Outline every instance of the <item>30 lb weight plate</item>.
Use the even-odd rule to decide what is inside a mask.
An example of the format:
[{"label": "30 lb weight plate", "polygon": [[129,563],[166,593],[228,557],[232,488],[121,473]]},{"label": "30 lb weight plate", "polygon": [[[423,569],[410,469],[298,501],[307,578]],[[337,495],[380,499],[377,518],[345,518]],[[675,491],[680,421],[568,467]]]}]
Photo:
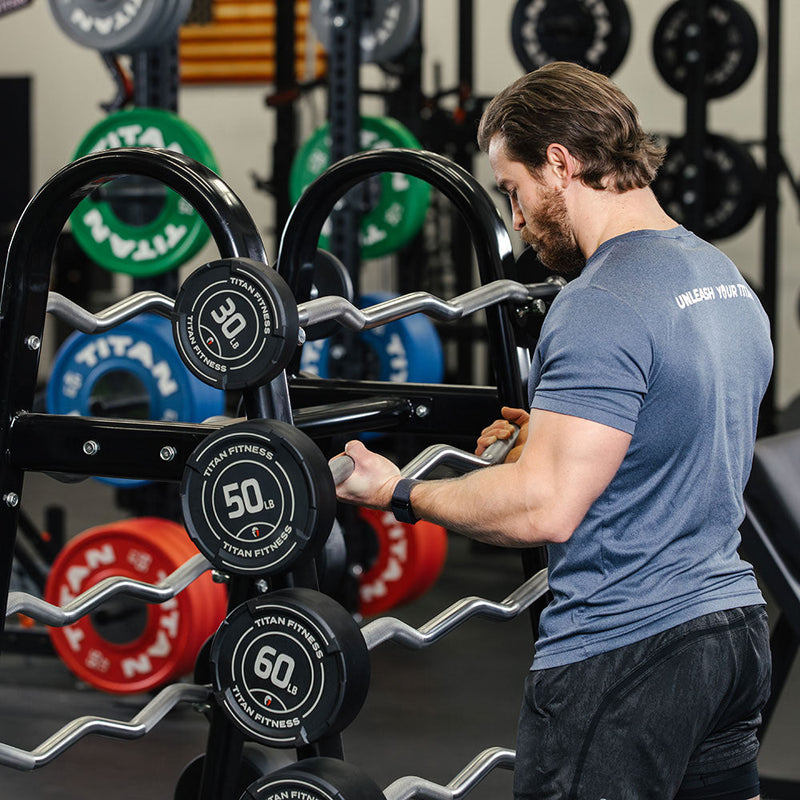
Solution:
[{"label": "30 lb weight plate", "polygon": [[213,261],[198,268],[183,283],[176,299],[173,334],[180,356],[196,376],[212,386],[232,390],[261,385],[276,377],[290,361],[297,347],[299,329],[297,303],[289,287],[276,271],[250,259],[238,258]]},{"label": "30 lb weight plate", "polygon": [[359,589],[360,613],[365,617],[383,613],[391,608],[413,601],[430,589],[439,577],[444,566],[447,552],[447,534],[444,528],[426,521],[421,521],[413,525],[398,522],[392,513],[359,507],[358,513],[376,535],[378,548],[376,559],[361,577]]},{"label": "30 lb weight plate", "polygon": [[[711,239],[719,239],[730,236],[744,228],[751,220],[761,201],[761,171],[747,148],[743,145],[725,136],[708,134],[704,150],[704,187],[705,193],[703,213],[704,234]],[[667,155],[652,187],[663,207],[675,220],[682,221],[686,218],[687,201],[691,198],[684,189],[686,170],[691,167],[686,152],[686,144],[684,138],[667,138]]]},{"label": "30 lb weight plate", "polygon": [[[203,383],[188,371],[174,348],[170,321],[148,313],[129,320],[104,333],[91,335],[76,331],[68,337],[56,353],[47,386],[46,397],[47,412],[54,414],[190,422],[200,422],[211,416],[222,414],[226,405],[224,393]],[[141,485],[148,482],[109,478],[98,478],[113,485]]]},{"label": "30 lb weight plate", "polygon": [[[198,252],[207,241],[210,234],[200,215],[178,194],[155,181],[137,176],[113,180],[82,201],[70,217],[73,235],[87,255],[106,269],[139,277],[158,275],[178,267]],[[216,171],[218,167],[210,148],[196,130],[172,112],[155,108],[135,108],[111,114],[92,128],[79,144],[74,155],[74,159],[96,152],[121,147],[147,147],[167,149],[183,153]]]},{"label": "30 lb weight plate", "polygon": [[215,696],[230,719],[253,739],[274,747],[299,747],[341,731],[356,717],[367,695],[370,676],[370,660],[365,642],[353,618],[343,607],[327,596],[309,589],[296,588],[276,591],[244,603],[230,612],[215,636],[211,650],[211,663]]},{"label": "30 lb weight plate", "polygon": [[288,798],[297,798],[297,800],[385,800],[385,796],[371,777],[354,764],[336,759],[324,757],[315,757],[298,761],[256,781],[239,800],[284,800]]},{"label": "30 lb weight plate", "polygon": [[[375,258],[393,253],[408,244],[419,232],[424,222],[430,201],[430,187],[425,181],[400,173],[383,173],[367,186],[370,197],[363,211],[360,234],[361,252],[364,259]],[[290,195],[293,203],[297,201],[307,186],[330,166],[330,142],[329,125],[325,124],[316,130],[300,148],[293,162],[290,173]],[[395,147],[420,149],[420,144],[410,131],[397,121],[389,118],[361,116],[360,145],[363,150],[374,150]],[[326,221],[318,246],[323,249],[329,249],[330,223]]]},{"label": "30 lb weight plate", "polygon": [[[390,61],[398,57],[413,43],[420,21],[420,0],[372,0],[365,8],[362,16],[360,38],[360,58],[362,63],[380,63]],[[318,38],[325,49],[330,51],[333,37],[334,4],[333,0],[311,0],[311,23]]]},{"label": "30 lb weight plate", "polygon": [[[225,616],[227,595],[224,587],[212,581],[210,573],[201,576],[175,597],[161,604],[148,604],[128,598],[114,598],[70,626],[50,629],[50,637],[57,652],[67,667],[79,678],[100,690],[116,693],[136,693],[149,691],[193,670],[196,653]],[[155,585],[197,553],[182,527],[168,520],[152,518],[137,518],[92,528],[69,540],[53,563],[46,586],[45,600],[61,607],[105,578],[119,575]]]},{"label": "30 lb weight plate", "polygon": [[201,552],[218,568],[240,574],[268,575],[283,572],[314,557],[324,544],[333,523],[336,502],[333,480],[324,455],[308,436],[287,423],[274,420],[251,420],[229,425],[206,437],[188,459],[181,486],[181,495],[184,520],[191,537]]},{"label": "30 lb weight plate", "polygon": [[653,53],[656,66],[661,76],[671,88],[685,95],[691,92],[692,63],[696,61],[699,48],[705,47],[705,68],[704,81],[706,97],[717,98],[730,94],[740,87],[751,74],[758,54],[758,35],[752,19],[746,9],[734,0],[708,0],[706,7],[706,28],[704,40],[699,40],[697,26],[693,24],[691,12],[684,0],[679,0],[668,7],[658,22],[653,39]]},{"label": "30 lb weight plate", "polygon": [[578,63],[599,73],[610,75],[620,66],[627,52],[631,34],[630,16],[625,0],[518,0],[514,9],[511,25],[512,42],[515,54],[526,71],[532,71],[552,61],[566,61]]},{"label": "30 lb weight plate", "polygon": [[[440,339],[432,322],[420,313],[396,320],[385,325],[356,333],[341,329],[331,337],[304,343],[300,369],[323,378],[340,378],[378,380],[396,382],[440,383],[444,372],[444,357]],[[382,291],[362,295],[361,307],[366,307],[391,299],[394,295]]]}]

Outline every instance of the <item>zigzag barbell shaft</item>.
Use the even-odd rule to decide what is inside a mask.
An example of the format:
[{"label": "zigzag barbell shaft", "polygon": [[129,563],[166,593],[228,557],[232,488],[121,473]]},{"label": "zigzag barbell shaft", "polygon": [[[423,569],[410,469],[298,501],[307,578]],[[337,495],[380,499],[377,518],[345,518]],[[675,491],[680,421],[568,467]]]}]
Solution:
[{"label": "zigzag barbell shaft", "polygon": [[160,691],[137,715],[127,722],[95,716],[77,717],[33,750],[28,751],[0,742],[0,764],[22,770],[29,771],[48,764],[81,739],[90,734],[98,734],[114,738],[130,740],[141,738],[152,729],[180,702],[200,703],[207,700],[210,692],[208,687],[191,684],[174,684]]},{"label": "zigzag barbell shaft", "polygon": [[447,301],[426,292],[415,292],[388,300],[365,309],[359,309],[344,298],[332,296],[308,301],[298,306],[300,326],[304,326],[332,320],[354,330],[370,329],[416,313],[422,313],[429,317],[443,321],[454,321],[492,305],[507,301],[526,303],[539,297],[553,297],[561,288],[556,284],[523,284],[509,279],[505,279],[486,284]]},{"label": "zigzag barbell shaft", "polygon": [[[322,297],[297,305],[299,324],[303,327],[329,321],[337,321],[344,327],[354,330],[370,329],[418,312],[441,321],[454,321],[497,303],[510,301],[523,304],[536,299],[554,296],[561,288],[558,283],[523,284],[506,278],[484,285],[447,301],[426,292],[416,292],[400,296],[364,309],[359,309],[343,297]],[[152,312],[168,317],[174,310],[174,301],[165,295],[151,290],[134,294],[97,313],[92,313],[57,292],[49,292],[47,311],[76,329],[86,333],[104,332],[141,313]]]},{"label": "zigzag barbell shaft", "polygon": [[202,555],[198,554],[190,559],[158,584],[154,585],[123,577],[110,577],[101,581],[62,607],[55,606],[39,598],[24,592],[10,592],[8,598],[7,615],[22,613],[41,623],[56,627],[62,627],[74,623],[109,599],[116,596],[126,596],[152,603],[162,603],[174,597],[202,574],[213,567]]},{"label": "zigzag barbell shaft", "polygon": [[500,768],[513,770],[515,763],[515,751],[499,747],[492,747],[481,752],[451,781],[445,786],[414,776],[408,776],[397,779],[384,790],[385,800],[410,800],[415,797],[421,800],[458,800],[464,797],[495,768]]},{"label": "zigzag barbell shaft", "polygon": [[410,800],[415,797],[424,800],[459,800],[464,797],[495,768],[514,769],[515,751],[499,747],[491,747],[481,752],[451,781],[445,786],[413,775],[399,778],[382,791],[365,771],[352,763],[328,757],[306,758],[263,775],[248,787],[240,800],[267,800],[277,798],[310,798],[330,800]]},{"label": "zigzag barbell shaft", "polygon": [[[518,426],[512,426],[514,430],[507,439],[498,440],[486,448],[480,456],[444,443],[430,445],[400,469],[401,476],[420,480],[439,466],[447,466],[462,472],[467,472],[493,464],[502,462],[516,441],[519,431]],[[349,455],[338,455],[328,462],[336,485],[342,483],[353,472],[355,464]]]},{"label": "zigzag barbell shaft", "polygon": [[442,638],[468,619],[478,616],[504,621],[515,618],[548,591],[547,569],[543,569],[527,580],[499,604],[479,597],[464,597],[416,630],[398,619],[389,617],[376,619],[363,627],[361,632],[369,650],[384,642],[391,640],[411,649],[421,649],[430,645]]},{"label": "zigzag barbell shaft", "polygon": [[77,330],[90,334],[105,332],[144,312],[152,312],[168,318],[174,309],[174,301],[161,293],[153,291],[138,292],[118,302],[95,314],[88,311],[59,293],[51,291],[48,296],[47,311]]}]

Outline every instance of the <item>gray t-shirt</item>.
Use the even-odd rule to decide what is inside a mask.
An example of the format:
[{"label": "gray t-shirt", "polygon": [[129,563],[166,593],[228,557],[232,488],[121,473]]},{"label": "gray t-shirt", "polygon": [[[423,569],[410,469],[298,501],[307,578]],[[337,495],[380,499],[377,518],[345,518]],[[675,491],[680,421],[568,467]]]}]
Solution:
[{"label": "gray t-shirt", "polygon": [[567,542],[548,545],[550,585],[554,598],[542,615],[533,668],[545,668],[574,662],[642,639],[702,615],[725,608],[764,603],[750,565],[738,558],[739,527],[744,515],[742,493],[750,471],[759,405],[770,377],[773,357],[767,315],[735,265],[720,251],[681,227],[666,231],[638,230],[602,243],[581,274],[560,292],[547,316],[533,360],[530,381],[531,407],[592,420],[633,434],[630,447],[616,475]]}]

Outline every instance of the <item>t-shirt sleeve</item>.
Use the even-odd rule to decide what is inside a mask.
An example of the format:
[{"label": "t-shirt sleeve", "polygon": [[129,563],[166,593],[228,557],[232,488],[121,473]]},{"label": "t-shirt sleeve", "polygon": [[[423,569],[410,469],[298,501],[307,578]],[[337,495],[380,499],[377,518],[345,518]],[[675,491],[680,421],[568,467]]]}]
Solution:
[{"label": "t-shirt sleeve", "polygon": [[531,407],[588,419],[632,434],[648,387],[648,380],[653,361],[652,339],[639,316],[621,299],[608,291],[590,286],[563,293],[551,307],[542,330],[534,360],[538,368],[538,375],[533,375]]}]

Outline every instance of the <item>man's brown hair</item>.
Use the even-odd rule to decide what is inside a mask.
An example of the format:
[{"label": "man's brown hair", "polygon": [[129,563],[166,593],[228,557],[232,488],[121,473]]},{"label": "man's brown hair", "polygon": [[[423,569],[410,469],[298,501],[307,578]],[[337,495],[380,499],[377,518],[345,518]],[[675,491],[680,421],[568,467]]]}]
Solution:
[{"label": "man's brown hair", "polygon": [[580,178],[586,186],[599,190],[610,188],[620,192],[650,185],[664,157],[664,149],[653,136],[642,131],[636,107],[620,89],[606,77],[569,62],[553,62],[521,77],[493,98],[482,115],[478,132],[478,144],[485,153],[493,136],[498,134],[503,137],[506,157],[525,165],[534,175],[545,164],[547,146],[553,142],[563,144],[581,164]]}]

